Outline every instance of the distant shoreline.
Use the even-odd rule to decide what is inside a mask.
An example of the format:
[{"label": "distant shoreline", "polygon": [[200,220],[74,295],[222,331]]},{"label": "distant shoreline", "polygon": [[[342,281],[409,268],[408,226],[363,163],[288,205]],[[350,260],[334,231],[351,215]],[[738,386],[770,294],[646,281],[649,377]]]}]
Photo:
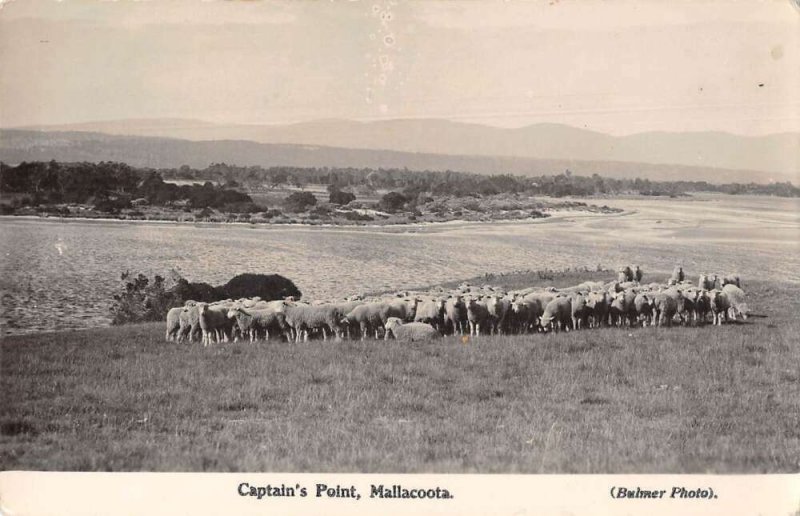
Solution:
[{"label": "distant shoreline", "polygon": [[455,219],[446,221],[393,223],[389,224],[333,224],[327,223],[313,224],[298,222],[265,222],[184,221],[169,219],[130,219],[98,217],[19,215],[0,215],[0,220],[22,220],[57,223],[68,223],[73,222],[89,223],[93,222],[102,223],[137,224],[170,225],[204,227],[204,226],[217,227],[229,226],[258,228],[337,229],[341,228],[347,230],[362,229],[417,228],[454,228],[475,225],[481,225],[500,224],[504,225],[523,224],[537,224],[555,222],[559,222],[566,218],[575,217],[612,217],[632,215],[635,211],[623,210],[619,212],[611,213],[594,212],[587,210],[558,210],[548,213],[547,217],[487,220],[473,220]]}]

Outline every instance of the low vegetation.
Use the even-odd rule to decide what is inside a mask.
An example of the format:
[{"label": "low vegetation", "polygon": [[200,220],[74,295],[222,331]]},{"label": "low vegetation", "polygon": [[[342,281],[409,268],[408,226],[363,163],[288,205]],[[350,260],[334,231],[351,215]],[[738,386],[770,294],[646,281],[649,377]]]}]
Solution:
[{"label": "low vegetation", "polygon": [[[228,343],[204,349],[199,343],[164,343],[163,323],[140,324],[83,331],[7,337],[3,340],[0,385],[5,399],[0,417],[0,461],[4,469],[68,470],[437,472],[572,473],[729,473],[798,472],[800,465],[800,350],[796,341],[800,303],[796,285],[747,279],[746,288],[753,313],[747,321],[720,327],[613,328],[546,335],[448,337],[440,342],[406,344],[378,341],[314,342],[290,345],[284,342]],[[475,278],[508,288],[544,284],[564,286],[588,279],[608,279],[609,273],[578,271],[523,272]]]},{"label": "low vegetation", "polygon": [[329,169],[281,167],[265,168],[214,164],[202,170],[185,167],[159,170],[135,168],[122,163],[60,163],[52,161],[23,163],[13,167],[0,163],[0,214],[93,218],[115,218],[125,220],[166,220],[182,222],[234,222],[260,224],[286,224],[381,225],[423,222],[518,220],[546,217],[551,210],[579,210],[611,213],[619,210],[592,204],[546,200],[541,197],[589,196],[602,197],[623,194],[675,197],[698,191],[789,196],[800,196],[800,190],[789,183],[712,185],[705,182],[654,182],[637,178],[632,180],[575,176],[569,172],[532,178],[502,174],[488,176],[471,173],[418,171],[387,169]]},{"label": "low vegetation", "polygon": [[500,169],[495,176],[453,171],[414,171],[391,168],[281,167],[239,166],[223,163],[215,163],[203,169],[193,169],[187,166],[160,170],[165,178],[198,181],[215,181],[221,184],[233,182],[251,188],[273,188],[286,184],[301,187],[309,184],[332,185],[342,189],[365,188],[375,190],[393,190],[412,197],[425,191],[433,195],[452,195],[456,197],[513,193],[554,197],[632,194],[647,195],[681,195],[693,192],[716,192],[730,194],[759,194],[792,197],[800,196],[800,189],[790,183],[750,184],[734,183],[714,184],[703,181],[653,181],[641,178],[617,179],[598,175],[584,176],[572,174],[569,170],[555,171],[551,174],[531,177],[505,174]]},{"label": "low vegetation", "polygon": [[236,299],[244,297],[259,297],[266,301],[285,298],[290,296],[300,298],[302,294],[292,281],[275,273],[270,275],[249,273],[239,274],[223,285],[215,286],[201,282],[190,282],[184,278],[175,270],[171,270],[165,277],[157,274],[151,278],[141,273],[136,274],[128,271],[121,274],[121,283],[119,291],[113,295],[113,301],[110,308],[112,325],[116,325],[165,320],[167,311],[173,307],[183,306],[188,299],[200,302],[211,302],[227,299]]}]

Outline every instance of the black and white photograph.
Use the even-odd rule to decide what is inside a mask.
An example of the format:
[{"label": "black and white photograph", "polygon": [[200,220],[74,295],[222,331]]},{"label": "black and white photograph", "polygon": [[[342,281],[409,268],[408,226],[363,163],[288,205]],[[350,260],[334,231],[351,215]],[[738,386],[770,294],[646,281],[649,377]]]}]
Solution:
[{"label": "black and white photograph", "polygon": [[[0,470],[60,472],[267,472],[340,474],[791,474],[800,472],[800,9],[793,0],[626,1],[429,1],[15,0],[0,4]],[[379,497],[402,497],[388,484]]]}]

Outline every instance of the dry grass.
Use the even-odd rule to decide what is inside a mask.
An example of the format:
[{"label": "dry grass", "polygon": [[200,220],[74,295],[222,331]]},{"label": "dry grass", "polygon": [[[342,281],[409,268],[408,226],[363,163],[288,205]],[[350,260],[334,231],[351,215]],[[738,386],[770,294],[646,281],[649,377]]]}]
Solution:
[{"label": "dry grass", "polygon": [[199,345],[163,343],[162,325],[145,325],[5,338],[2,344],[2,413],[0,417],[0,468],[5,469],[76,470],[439,472],[609,473],[638,472],[795,472],[800,470],[800,354],[796,316],[800,303],[795,286],[748,284],[751,306],[763,316],[723,327],[583,331],[566,334],[476,338],[466,344],[452,337],[438,343],[408,345],[370,341],[292,345],[274,342],[228,344],[205,350]]}]

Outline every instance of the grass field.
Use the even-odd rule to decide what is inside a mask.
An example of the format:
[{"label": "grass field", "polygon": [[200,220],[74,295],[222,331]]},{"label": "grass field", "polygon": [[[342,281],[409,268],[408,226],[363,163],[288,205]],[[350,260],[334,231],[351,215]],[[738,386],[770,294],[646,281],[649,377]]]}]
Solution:
[{"label": "grass field", "polygon": [[[200,345],[164,343],[161,324],[9,337],[2,341],[2,413],[0,417],[0,468],[5,469],[134,471],[335,471],[352,472],[691,473],[800,472],[800,324],[797,319],[800,302],[796,285],[746,281],[750,307],[757,313],[744,324],[694,328],[607,329],[544,335],[475,338],[465,343],[453,336],[441,342],[409,345],[392,342],[235,343],[204,349]],[[492,284],[537,283],[536,277],[493,277]],[[551,284],[570,283],[573,277],[537,279]]]}]

